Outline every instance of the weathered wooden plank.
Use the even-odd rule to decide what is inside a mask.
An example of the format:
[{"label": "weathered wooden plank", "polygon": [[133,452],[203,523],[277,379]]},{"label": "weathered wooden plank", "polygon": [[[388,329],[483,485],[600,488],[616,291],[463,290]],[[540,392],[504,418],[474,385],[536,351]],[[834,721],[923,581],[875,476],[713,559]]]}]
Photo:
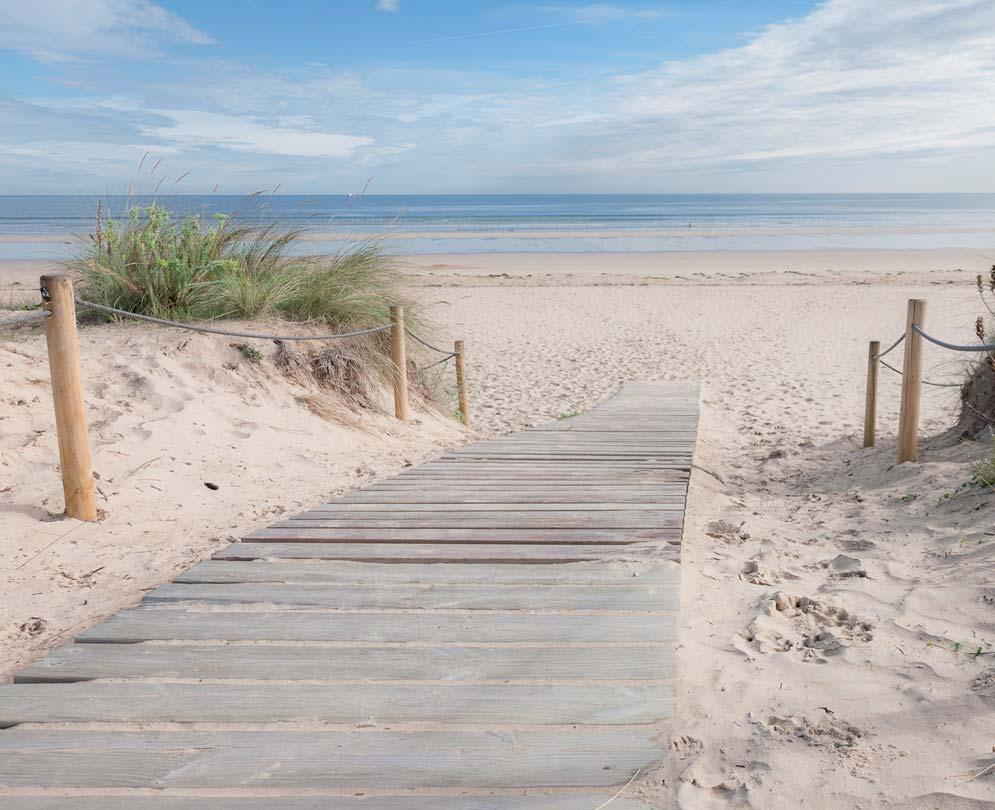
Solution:
[{"label": "weathered wooden plank", "polygon": [[673,690],[666,684],[647,686],[624,685],[506,684],[499,685],[458,682],[443,685],[275,683],[271,684],[209,683],[84,682],[78,683],[0,685],[0,729],[27,723],[114,722],[247,723],[296,722],[366,724],[443,721],[450,724],[546,725],[577,724],[622,725],[656,723],[673,716]]},{"label": "weathered wooden plank", "polygon": [[413,544],[281,543],[235,543],[213,555],[214,560],[303,559],[390,563],[422,561],[440,564],[472,563],[501,565],[527,563],[548,564],[605,559],[625,559],[655,557],[677,561],[680,555],[678,547],[669,543],[637,543],[626,545],[555,545],[527,544],[509,545],[487,544],[472,545],[462,544]]},{"label": "weathered wooden plank", "polygon": [[[435,504],[448,503],[473,504],[492,504],[503,503],[528,504],[584,502],[607,500],[617,503],[640,504],[658,504],[667,500],[657,492],[630,492],[620,489],[609,492],[584,491],[536,493],[524,490],[512,492],[466,492],[457,496],[445,491],[438,493],[356,491],[340,499],[341,503]],[[683,496],[673,495],[674,500],[681,500]]]},{"label": "weathered wooden plank", "polygon": [[532,481],[517,478],[506,480],[479,481],[469,480],[424,480],[412,477],[404,481],[385,481],[356,491],[406,490],[411,491],[474,491],[480,489],[498,489],[503,491],[528,490],[582,490],[609,491],[613,490],[648,491],[670,495],[683,493],[685,485],[681,482],[648,482],[617,480],[598,481],[594,480],[574,481],[558,481],[554,480]]},{"label": "weathered wooden plank", "polygon": [[289,643],[280,645],[243,645],[66,644],[15,675],[17,683],[70,682],[109,678],[233,678],[267,680],[354,680],[361,677],[370,681],[423,680],[467,681],[498,680],[505,682],[568,679],[592,681],[651,680],[674,678],[675,669],[672,645],[591,647],[410,647],[316,647]]},{"label": "weathered wooden plank", "polygon": [[511,585],[601,585],[643,583],[680,587],[680,569],[672,563],[604,562],[591,563],[585,562],[563,563],[553,565],[513,564],[499,566],[474,564],[359,563],[348,561],[282,561],[278,560],[232,561],[209,560],[201,563],[176,577],[176,583],[216,583],[269,582],[347,584],[361,583],[406,584],[431,583]]},{"label": "weathered wooden plank", "polygon": [[235,798],[163,795],[85,796],[74,793],[70,800],[65,797],[4,795],[2,801],[3,810],[89,810],[593,810],[610,802],[612,810],[651,810],[651,806],[638,799],[620,798],[614,799],[612,791],[585,793],[558,794],[548,793],[526,796],[460,795],[408,796],[275,796],[270,794],[262,798],[241,795]]},{"label": "weathered wooden plank", "polygon": [[454,451],[454,455],[467,456],[482,454],[502,455],[508,453],[516,454],[525,451],[536,451],[562,455],[630,455],[644,458],[663,459],[686,456],[689,451],[686,442],[641,442],[635,439],[630,443],[605,440],[593,440],[581,441],[568,434],[545,434],[529,441],[520,436],[506,441],[496,441],[492,443],[479,443]]},{"label": "weathered wooden plank", "polygon": [[473,470],[460,476],[458,472],[453,473],[426,475],[411,475],[404,478],[378,482],[365,487],[362,491],[375,488],[404,489],[442,488],[473,489],[477,483],[495,487],[520,488],[530,486],[560,488],[574,487],[579,489],[648,488],[667,494],[681,491],[687,482],[679,479],[653,480],[642,474],[619,477],[606,474],[558,478],[552,473],[541,476],[519,475],[513,470],[504,475],[489,476],[486,470]]},{"label": "weathered wooden plank", "polygon": [[376,613],[259,611],[247,610],[235,612],[131,609],[119,612],[103,623],[85,631],[77,638],[78,643],[129,643],[153,640],[328,641],[464,643],[553,642],[645,642],[673,640],[675,619],[669,615],[653,615],[543,614],[533,613],[511,614],[471,611],[463,613],[399,612]]},{"label": "weathered wooden plank", "polygon": [[[563,460],[585,461],[589,462],[638,460],[647,458],[646,454],[637,452],[629,453],[607,453],[601,454],[587,453],[579,454],[551,451],[547,449],[538,449],[534,451],[523,450],[491,451],[467,451],[460,454],[463,458],[480,460],[533,461],[545,460],[553,462]],[[661,455],[655,462],[655,466],[659,468],[670,466],[681,468],[688,466],[691,461],[690,453],[670,457]]]},{"label": "weathered wooden plank", "polygon": [[595,462],[584,460],[565,459],[554,461],[532,463],[531,461],[492,459],[478,459],[449,455],[423,465],[417,469],[430,470],[481,469],[485,467],[499,470],[528,469],[559,471],[572,471],[590,473],[594,471],[608,473],[623,471],[687,472],[687,466],[682,467],[649,458],[641,459],[602,460]]},{"label": "weathered wooden plank", "polygon": [[680,535],[680,526],[663,526],[652,529],[627,529],[605,530],[579,529],[520,529],[487,527],[451,529],[376,529],[372,528],[350,529],[316,527],[305,521],[297,521],[286,527],[276,526],[258,530],[243,538],[243,542],[267,541],[377,543],[453,543],[462,544],[485,543],[495,544],[528,543],[551,544],[562,543],[571,545],[594,544],[625,544],[634,542],[670,539]]},{"label": "weathered wooden plank", "polygon": [[284,606],[317,606],[332,609],[440,609],[603,610],[674,611],[679,609],[679,588],[672,585],[657,586],[651,583],[592,587],[587,585],[463,585],[438,582],[429,584],[396,584],[377,583],[342,585],[330,588],[323,584],[277,583],[197,584],[169,583],[146,593],[143,606],[158,606],[182,602],[192,602],[221,605],[274,604]]},{"label": "weathered wooden plank", "polygon": [[[609,494],[616,490],[643,492],[647,491],[664,495],[682,495],[685,488],[684,482],[652,482],[644,483],[628,481],[610,481],[606,483],[591,482],[563,482],[551,481],[537,482],[514,480],[512,481],[497,481],[484,488],[507,491],[526,490],[560,490],[567,489]],[[412,478],[405,481],[385,481],[356,490],[356,492],[408,490],[406,491],[475,491],[481,488],[477,484],[445,481],[421,480]]]},{"label": "weathered wooden plank", "polygon": [[375,731],[307,733],[279,731],[212,732],[82,732],[70,730],[13,730],[0,734],[0,783],[13,787],[251,788],[262,787],[273,789],[293,787],[360,789],[374,786],[381,789],[444,788],[556,787],[566,785],[600,787],[625,783],[637,770],[655,765],[662,756],[655,730],[607,728],[573,733],[562,731],[459,731],[388,733]]},{"label": "weathered wooden plank", "polygon": [[473,469],[463,471],[438,469],[425,471],[419,470],[405,473],[396,477],[393,482],[400,485],[408,485],[414,482],[450,482],[454,480],[511,482],[518,481],[533,481],[552,484],[613,484],[628,483],[657,484],[672,487],[686,482],[688,475],[684,470],[625,470],[615,471],[595,469],[584,472],[529,471]]},{"label": "weathered wooden plank", "polygon": [[[499,482],[516,481],[531,481],[588,484],[598,486],[600,480],[611,479],[611,483],[622,483],[647,476],[644,470],[625,470],[627,477],[617,477],[613,471],[607,470],[594,475],[578,476],[559,479],[554,470],[534,469],[532,477],[524,471],[533,465],[525,464],[521,469],[521,476],[518,470],[507,467],[490,470],[495,474],[491,479]],[[463,477],[468,481],[478,481],[489,477],[489,470],[455,464],[447,469],[424,476],[424,480],[441,485]],[[675,487],[686,483],[689,474],[686,467],[682,469],[673,468],[674,476],[662,481],[658,480],[648,479],[649,483]],[[404,483],[423,480],[422,476],[411,476],[406,479]]]},{"label": "weathered wooden plank", "polygon": [[516,503],[486,504],[398,504],[392,503],[376,504],[352,503],[336,501],[314,507],[310,512],[346,513],[397,512],[411,513],[418,512],[438,513],[443,512],[456,512],[474,514],[479,512],[488,513],[507,511],[533,513],[547,512],[628,511],[657,511],[677,509],[682,511],[684,498],[674,498],[670,503],[636,504],[624,504],[610,501],[595,503],[563,503],[530,504]]},{"label": "weathered wooden plank", "polygon": [[356,515],[315,511],[296,515],[291,519],[274,523],[272,527],[285,528],[308,523],[317,528],[354,528],[387,529],[417,528],[428,529],[483,528],[554,529],[616,529],[653,528],[670,525],[680,525],[683,518],[681,511],[675,508],[671,510],[620,512],[590,512],[579,514],[547,512],[541,513],[517,512],[451,513],[360,513]]}]

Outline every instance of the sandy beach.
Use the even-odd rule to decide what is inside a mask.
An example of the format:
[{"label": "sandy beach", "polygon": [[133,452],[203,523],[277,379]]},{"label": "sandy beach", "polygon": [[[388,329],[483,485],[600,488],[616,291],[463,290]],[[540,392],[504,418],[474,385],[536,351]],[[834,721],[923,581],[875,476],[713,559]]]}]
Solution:
[{"label": "sandy beach", "polygon": [[[679,696],[667,767],[642,775],[633,789],[670,807],[977,808],[994,806],[990,766],[995,738],[995,626],[992,621],[995,498],[982,490],[957,491],[991,447],[973,440],[942,448],[927,438],[921,464],[894,465],[898,378],[882,371],[878,449],[860,449],[867,340],[892,341],[904,328],[906,299],[925,297],[930,332],[968,342],[981,307],[972,282],[992,261],[974,250],[810,253],[530,254],[418,256],[408,260],[412,285],[439,326],[438,340],[466,339],[474,432],[421,403],[416,421],[403,426],[385,414],[348,411],[282,379],[267,355],[259,365],[246,363],[225,339],[131,326],[92,326],[81,334],[102,523],[86,525],[57,517],[61,505],[45,348],[39,335],[0,340],[0,510],[4,515],[0,643],[6,675],[249,529],[484,435],[508,432],[587,409],[630,380],[698,380],[702,386],[702,419],[685,534]],[[958,389],[933,386],[924,393],[922,436],[936,436],[955,422]],[[40,262],[0,264],[3,296],[33,294]],[[964,358],[926,347],[927,379],[952,385],[961,381]]]}]

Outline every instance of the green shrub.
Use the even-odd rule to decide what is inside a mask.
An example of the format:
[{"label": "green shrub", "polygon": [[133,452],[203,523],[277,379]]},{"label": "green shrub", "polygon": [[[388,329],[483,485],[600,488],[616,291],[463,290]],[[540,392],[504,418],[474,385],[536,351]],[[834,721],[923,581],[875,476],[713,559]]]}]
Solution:
[{"label": "green shrub", "polygon": [[143,209],[133,208],[124,221],[109,221],[93,235],[80,256],[71,264],[81,280],[81,295],[97,302],[132,312],[176,320],[284,318],[291,321],[318,322],[342,330],[367,328],[387,322],[390,304],[402,304],[411,310],[411,301],[400,292],[401,280],[393,263],[373,241],[353,250],[328,257],[300,255],[301,232],[274,225],[260,226],[241,225],[234,218],[218,215],[210,225],[194,214],[176,218],[161,206],[153,205]]},{"label": "green shrub", "polygon": [[[403,305],[408,327],[427,336],[431,328],[402,290],[402,279],[396,265],[374,240],[333,256],[306,255],[300,248],[302,232],[274,226],[240,225],[235,218],[219,215],[209,222],[196,215],[174,216],[158,204],[143,208],[132,208],[124,219],[99,224],[70,267],[78,277],[81,297],[126,311],[178,321],[229,319],[276,319],[321,324],[325,331],[340,332],[360,330],[388,323],[390,305]],[[380,332],[323,344],[304,344],[296,351],[283,347],[296,361],[285,365],[307,370],[306,379],[350,393],[367,392],[369,379],[375,377],[387,384],[392,374],[388,332]]]}]

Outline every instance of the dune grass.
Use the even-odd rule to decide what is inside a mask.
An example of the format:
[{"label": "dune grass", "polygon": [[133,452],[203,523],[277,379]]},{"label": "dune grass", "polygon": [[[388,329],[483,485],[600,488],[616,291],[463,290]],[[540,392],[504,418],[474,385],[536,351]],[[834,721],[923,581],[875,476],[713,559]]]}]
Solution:
[{"label": "dune grass", "polygon": [[302,233],[273,224],[260,226],[241,224],[233,217],[217,215],[209,224],[197,215],[175,217],[159,205],[132,209],[124,220],[101,222],[71,266],[80,279],[81,293],[94,301],[128,311],[176,320],[284,318],[291,321],[316,322],[344,330],[365,328],[387,322],[391,303],[412,308],[412,302],[402,293],[397,268],[376,242],[368,242],[333,256],[310,256],[300,249]]},{"label": "dune grass", "polygon": [[[96,229],[69,267],[77,277],[80,297],[127,311],[176,321],[281,319],[300,323],[321,324],[325,331],[346,332],[387,324],[390,305],[404,305],[407,325],[426,334],[431,328],[404,291],[397,266],[376,241],[362,243],[332,256],[309,255],[302,249],[302,232],[275,225],[242,224],[236,217],[219,215],[208,221],[194,214],[175,216],[159,205],[132,208],[124,218],[102,222],[99,216]],[[300,351],[327,366],[331,356],[346,365],[357,362],[382,378],[390,374],[389,337],[383,332]]]}]

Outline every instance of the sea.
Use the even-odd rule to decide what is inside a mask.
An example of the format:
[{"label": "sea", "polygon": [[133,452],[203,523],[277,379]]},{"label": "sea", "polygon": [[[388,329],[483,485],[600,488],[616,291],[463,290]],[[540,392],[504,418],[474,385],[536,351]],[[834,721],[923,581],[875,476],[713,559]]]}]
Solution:
[{"label": "sea", "polygon": [[389,252],[409,254],[515,252],[583,252],[738,251],[860,249],[995,248],[995,193],[952,194],[744,194],[556,195],[185,195],[150,197],[106,196],[0,196],[0,258],[56,258],[64,254],[70,236],[92,232],[98,199],[107,217],[124,217],[131,208],[158,204],[177,214],[196,213],[208,220],[224,214],[254,223],[275,223],[309,232],[308,251],[337,251],[348,241],[377,237]]}]

